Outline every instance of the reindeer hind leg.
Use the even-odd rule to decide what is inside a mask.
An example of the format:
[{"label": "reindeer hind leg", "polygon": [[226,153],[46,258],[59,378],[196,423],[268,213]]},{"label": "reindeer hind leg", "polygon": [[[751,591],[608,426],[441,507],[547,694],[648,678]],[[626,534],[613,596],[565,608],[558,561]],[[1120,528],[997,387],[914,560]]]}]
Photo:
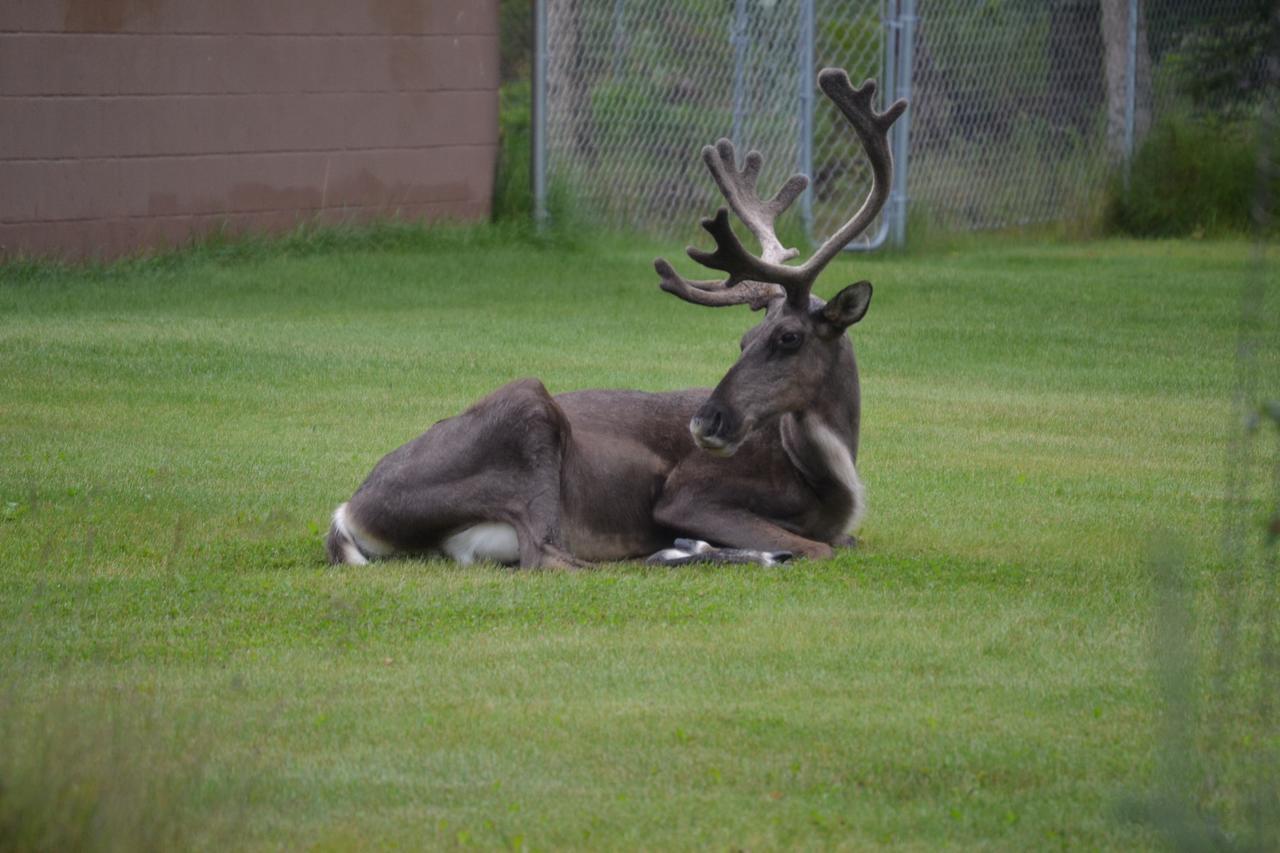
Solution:
[{"label": "reindeer hind leg", "polygon": [[[387,543],[387,549],[406,554],[443,554],[463,564],[484,560],[523,566],[572,565],[575,561],[560,545],[560,482],[564,449],[570,439],[569,425],[562,411],[540,382],[531,379],[508,383],[455,418],[446,419],[383,459],[351,500],[343,519],[356,549],[371,557],[369,543]],[[339,529],[330,552],[344,555],[345,542]]]}]

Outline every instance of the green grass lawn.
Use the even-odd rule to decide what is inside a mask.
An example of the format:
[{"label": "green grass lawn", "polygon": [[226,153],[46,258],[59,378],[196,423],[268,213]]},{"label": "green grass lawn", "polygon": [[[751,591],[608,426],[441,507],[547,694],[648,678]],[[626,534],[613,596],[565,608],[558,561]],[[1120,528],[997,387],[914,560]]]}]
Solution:
[{"label": "green grass lawn", "polygon": [[[411,560],[337,569],[322,564],[321,535],[333,506],[346,499],[381,455],[511,378],[539,376],[553,392],[604,385],[655,390],[714,384],[736,357],[738,336],[759,315],[689,306],[657,290],[652,246],[548,247],[485,231],[178,257],[88,271],[22,266],[0,269],[0,846],[100,846],[649,848],[1078,847],[1149,847],[1159,836],[1121,813],[1159,781],[1159,692],[1151,665],[1155,608],[1149,553],[1153,537],[1174,536],[1195,579],[1207,577],[1218,559],[1239,295],[1250,257],[1245,243],[974,244],[959,251],[840,259],[817,286],[824,296],[860,276],[877,286],[869,315],[854,331],[865,393],[860,469],[871,500],[861,548],[831,561],[775,569],[606,567],[582,573],[524,572]],[[1262,374],[1280,374],[1272,349]]]}]

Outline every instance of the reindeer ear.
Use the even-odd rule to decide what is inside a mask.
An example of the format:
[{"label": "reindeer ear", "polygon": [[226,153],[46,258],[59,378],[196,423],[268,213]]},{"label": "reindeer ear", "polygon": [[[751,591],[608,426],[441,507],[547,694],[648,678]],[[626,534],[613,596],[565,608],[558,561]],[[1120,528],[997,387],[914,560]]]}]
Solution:
[{"label": "reindeer ear", "polygon": [[845,287],[820,310],[821,319],[835,327],[840,331],[860,321],[868,310],[872,294],[872,285],[867,281],[861,281]]}]

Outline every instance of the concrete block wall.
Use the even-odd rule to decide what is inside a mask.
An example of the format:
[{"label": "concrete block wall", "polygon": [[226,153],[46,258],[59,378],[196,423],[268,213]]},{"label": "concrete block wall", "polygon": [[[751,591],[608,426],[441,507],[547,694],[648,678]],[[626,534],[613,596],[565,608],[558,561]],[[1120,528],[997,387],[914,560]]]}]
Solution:
[{"label": "concrete block wall", "polygon": [[5,0],[0,3],[0,254],[106,258],[179,243],[217,228],[283,230],[305,221],[336,222],[380,217],[477,219],[488,215],[497,147],[498,0]]}]

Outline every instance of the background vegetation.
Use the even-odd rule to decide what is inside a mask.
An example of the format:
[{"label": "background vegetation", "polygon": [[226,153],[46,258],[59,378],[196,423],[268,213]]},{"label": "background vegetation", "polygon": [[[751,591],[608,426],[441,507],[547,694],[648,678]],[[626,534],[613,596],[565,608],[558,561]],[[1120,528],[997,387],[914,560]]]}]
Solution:
[{"label": "background vegetation", "polygon": [[[1135,155],[1128,187],[1120,173],[1111,177],[1103,222],[1108,231],[1141,236],[1183,236],[1248,232],[1256,224],[1252,213],[1261,166],[1275,157],[1277,137],[1273,82],[1268,83],[1266,57],[1280,49],[1280,18],[1270,0],[1245,0],[1199,10],[1184,3],[1170,2],[1161,11],[1179,18],[1178,40],[1163,46],[1157,71],[1162,105],[1161,115]],[[1271,199],[1280,198],[1280,171],[1269,167]],[[1268,155],[1260,156],[1265,134]],[[1270,91],[1272,102],[1268,109],[1266,99]]]},{"label": "background vegetation", "polygon": [[[1143,0],[1137,148],[1127,181],[1109,128],[1103,30],[1098,0],[997,0],[982,4],[938,3],[922,17],[916,45],[911,162],[913,235],[990,227],[1057,227],[1065,233],[1146,236],[1194,236],[1242,233],[1250,229],[1250,189],[1257,180],[1258,148],[1262,125],[1267,53],[1280,49],[1280,32],[1269,0]],[[559,210],[568,215],[575,197],[590,199],[578,219],[636,220],[633,195],[652,200],[651,229],[670,230],[672,221],[695,223],[708,203],[693,152],[704,142],[728,133],[733,121],[713,69],[733,66],[727,7],[707,0],[683,0],[642,16],[625,3],[579,15],[581,29],[561,47],[582,54],[569,62],[575,91],[559,93],[575,117],[562,119],[560,160],[572,160],[576,172],[555,178],[575,187],[558,195]],[[530,0],[503,0],[504,133],[509,145],[500,174],[497,210],[527,209],[527,92],[532,41]],[[815,110],[814,193],[822,228],[842,220],[844,199],[858,196],[869,179],[859,151],[825,141],[843,138],[843,121],[832,109]],[[853,14],[854,6],[818,3],[817,62],[845,65],[856,78],[879,75],[877,15]],[[788,79],[793,19],[784,7],[749,7],[760,33],[778,33],[785,46],[756,45],[751,64],[755,87]],[[771,179],[787,171],[791,133],[778,130],[792,118],[792,103],[784,98],[783,114],[751,115],[758,127],[746,135],[771,138]],[[752,89],[753,111],[780,106]],[[625,39],[613,30],[617,10],[628,11]]]}]

